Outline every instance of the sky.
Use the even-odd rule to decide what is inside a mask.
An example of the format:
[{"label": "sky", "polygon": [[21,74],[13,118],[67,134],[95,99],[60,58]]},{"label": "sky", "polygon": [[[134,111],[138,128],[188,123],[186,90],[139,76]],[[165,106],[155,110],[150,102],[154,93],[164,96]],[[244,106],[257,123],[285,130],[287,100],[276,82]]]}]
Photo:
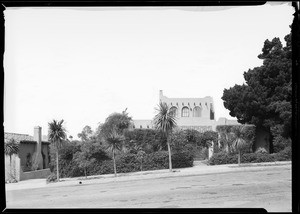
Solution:
[{"label": "sky", "polygon": [[293,18],[294,9],[289,3],[271,5],[222,8],[214,7],[184,7],[96,8],[8,8],[4,11],[5,25],[5,42],[4,65],[5,84],[4,95],[4,131],[32,135],[34,126],[42,126],[43,136],[48,134],[48,121],[64,119],[67,135],[71,135],[76,139],[84,126],[89,125],[93,130],[112,113],[126,110],[133,119],[153,119],[159,98],[159,89],[168,97],[197,98],[213,96],[216,119],[223,117],[233,119],[223,104],[222,97],[224,88],[228,88],[245,83],[243,73],[262,64],[262,60],[258,59],[265,40],[279,37],[285,46],[284,36],[289,34]]}]

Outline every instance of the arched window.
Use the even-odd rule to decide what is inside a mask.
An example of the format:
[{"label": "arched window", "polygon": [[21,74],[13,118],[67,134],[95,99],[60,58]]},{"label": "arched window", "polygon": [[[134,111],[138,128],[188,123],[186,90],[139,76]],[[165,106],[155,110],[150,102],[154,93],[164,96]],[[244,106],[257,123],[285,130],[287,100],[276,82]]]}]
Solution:
[{"label": "arched window", "polygon": [[170,108],[170,114],[176,117],[178,117],[178,111],[177,107],[174,106]]},{"label": "arched window", "polygon": [[189,108],[187,107],[183,107],[182,110],[182,117],[189,117]]},{"label": "arched window", "polygon": [[195,106],[197,107],[194,107],[193,112],[193,117],[201,117],[201,108],[199,106]]}]

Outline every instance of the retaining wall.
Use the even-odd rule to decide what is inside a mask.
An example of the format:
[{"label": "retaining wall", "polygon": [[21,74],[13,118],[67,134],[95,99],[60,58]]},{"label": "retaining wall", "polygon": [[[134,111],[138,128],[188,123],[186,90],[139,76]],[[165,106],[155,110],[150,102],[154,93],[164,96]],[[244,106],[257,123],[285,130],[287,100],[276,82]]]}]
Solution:
[{"label": "retaining wall", "polygon": [[46,169],[38,170],[35,171],[23,172],[20,173],[20,180],[36,179],[39,178],[47,178],[51,173],[49,168]]}]

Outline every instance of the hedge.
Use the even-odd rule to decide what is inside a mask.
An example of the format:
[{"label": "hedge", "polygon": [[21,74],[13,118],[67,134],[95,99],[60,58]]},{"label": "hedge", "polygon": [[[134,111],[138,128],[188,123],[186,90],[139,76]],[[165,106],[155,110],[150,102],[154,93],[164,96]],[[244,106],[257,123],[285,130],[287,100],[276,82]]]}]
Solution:
[{"label": "hedge", "polygon": [[[159,151],[154,153],[146,154],[141,163],[138,158],[138,155],[129,153],[120,155],[116,157],[116,161],[117,173],[124,173],[141,171],[141,167],[143,171],[152,170],[165,169],[169,169],[169,158],[168,151]],[[84,176],[84,171],[77,166],[73,160],[60,160],[60,177],[75,177]],[[103,161],[96,161],[92,164],[87,168],[88,175],[114,174],[113,165],[113,160],[105,160]],[[193,155],[188,152],[180,152],[172,154],[172,168],[178,168],[193,167]]]},{"label": "hedge", "polygon": [[[287,161],[291,160],[291,147],[286,147],[285,149],[278,153],[269,154],[267,153],[248,153],[242,154],[241,161],[241,163],[255,163],[266,162],[283,161]],[[228,154],[224,152],[220,152],[214,154],[209,161],[209,165],[233,164],[237,164],[238,162],[238,158],[237,154]]]}]

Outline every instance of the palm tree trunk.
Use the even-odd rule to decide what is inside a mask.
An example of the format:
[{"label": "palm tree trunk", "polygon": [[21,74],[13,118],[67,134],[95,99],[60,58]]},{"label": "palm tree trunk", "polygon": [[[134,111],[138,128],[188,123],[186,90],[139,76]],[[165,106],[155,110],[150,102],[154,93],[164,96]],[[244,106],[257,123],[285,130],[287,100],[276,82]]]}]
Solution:
[{"label": "palm tree trunk", "polygon": [[241,155],[241,151],[239,149],[238,154],[238,164],[240,167]]},{"label": "palm tree trunk", "polygon": [[56,161],[57,175],[57,181],[59,181],[59,166],[58,153],[58,147],[56,150]]},{"label": "palm tree trunk", "polygon": [[116,167],[115,156],[115,152],[113,148],[113,160],[114,166],[114,170],[115,178],[117,176]]},{"label": "palm tree trunk", "polygon": [[168,150],[169,156],[169,171],[172,172],[172,165],[171,154],[171,150],[169,142],[167,141]]}]

